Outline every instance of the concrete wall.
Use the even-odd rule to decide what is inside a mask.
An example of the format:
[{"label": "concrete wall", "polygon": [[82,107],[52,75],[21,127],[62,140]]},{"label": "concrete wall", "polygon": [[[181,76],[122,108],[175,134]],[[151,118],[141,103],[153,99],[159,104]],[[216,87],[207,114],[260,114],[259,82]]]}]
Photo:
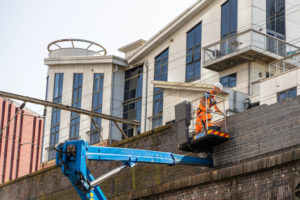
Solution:
[{"label": "concrete wall", "polygon": [[[211,169],[195,166],[186,166],[182,165],[172,166],[144,164],[138,164],[134,168],[128,169],[101,184],[101,188],[109,199],[226,199],[245,199],[249,200],[256,199],[292,199],[294,190],[294,179],[300,176],[300,96],[292,100],[269,106],[261,106],[233,116],[228,118],[228,129],[231,140],[214,149],[215,168]],[[41,199],[45,200],[52,199],[79,199],[66,177],[62,176],[59,168],[51,167],[34,174],[0,186],[0,200],[13,199]],[[185,154],[177,149],[176,140],[176,126],[166,126],[123,141],[115,145],[121,147],[157,150]],[[96,177],[120,165],[113,162],[89,162],[89,167]]]},{"label": "concrete wall", "polygon": [[264,80],[260,83],[260,100],[261,104],[272,104],[277,102],[277,93],[296,87],[297,89],[297,95],[299,95],[300,93],[300,69],[296,68],[292,70],[281,74],[280,75],[276,75]]}]

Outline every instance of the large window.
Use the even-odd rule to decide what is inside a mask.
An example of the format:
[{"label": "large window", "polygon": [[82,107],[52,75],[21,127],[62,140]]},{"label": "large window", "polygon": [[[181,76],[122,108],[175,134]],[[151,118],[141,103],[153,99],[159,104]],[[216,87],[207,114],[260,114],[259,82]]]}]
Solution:
[{"label": "large window", "polygon": [[233,74],[231,74],[220,78],[220,83],[225,87],[229,88],[236,87],[237,81],[237,74],[235,73]]},{"label": "large window", "polygon": [[[104,73],[97,73],[95,75],[94,73],[93,92],[92,107],[92,111],[95,112],[102,113],[103,95]],[[91,126],[90,139],[90,144],[95,144],[100,142],[101,126],[101,118],[94,118],[96,117],[92,118]]]},{"label": "large window", "polygon": [[[238,48],[236,38],[232,38],[234,36],[237,34],[237,0],[229,0],[223,4],[221,10],[221,40],[225,40],[221,44],[221,51],[222,55],[225,55],[233,52],[237,50]],[[228,38],[232,39],[226,40]]]},{"label": "large window", "polygon": [[[285,0],[266,0],[266,12],[267,30],[267,34],[282,40],[285,40],[285,33],[286,35],[285,26]],[[284,43],[281,43],[272,38],[268,38],[267,43],[267,49],[272,52],[276,53],[283,56],[285,55],[285,47]]]},{"label": "large window", "polygon": [[228,0],[227,2],[222,5],[222,8],[221,13],[222,11],[221,17],[222,15],[221,24],[221,39],[225,39],[230,37],[236,35],[237,31],[237,0]]},{"label": "large window", "polygon": [[[72,106],[77,108],[81,108],[81,104],[82,88],[82,84],[83,74],[79,73],[75,73],[73,79],[73,87],[72,102]],[[80,114],[75,112],[72,112],[71,114],[70,127],[70,139],[77,139],[79,135],[80,121]]]},{"label": "large window", "polygon": [[296,96],[297,96],[297,89],[296,87],[288,90],[286,90],[277,94],[277,101],[280,102],[284,101],[286,99],[292,98]]},{"label": "large window", "polygon": [[[50,130],[50,134],[49,153],[48,160],[52,160],[55,159],[56,153],[55,149],[54,148],[56,144],[57,144],[59,139],[60,119],[61,113],[60,109],[54,108],[52,108],[51,126]],[[63,73],[56,73],[54,79],[53,103],[57,103],[61,104],[62,98],[63,78]]]},{"label": "large window", "polygon": [[[153,111],[152,128],[155,128],[162,125],[163,102],[163,90],[159,88],[154,88],[153,101]],[[154,80],[163,81],[167,81],[168,73],[168,49],[166,49],[160,54],[155,58]]]},{"label": "large window", "polygon": [[[123,114],[123,118],[132,120],[136,120],[141,121],[141,106],[142,98],[143,76],[143,65],[136,67],[126,71],[125,74],[125,86]],[[123,130],[128,137],[134,136],[133,135],[133,127],[126,125],[128,124],[123,124]],[[138,135],[140,132],[140,126],[138,129]]]},{"label": "large window", "polygon": [[195,79],[200,78],[201,70],[201,48],[202,28],[202,24],[200,23],[190,30],[187,34],[187,43],[186,62],[186,81],[190,81]]},{"label": "large window", "polygon": [[266,3],[266,13],[267,29],[268,33],[269,33],[273,32],[278,34],[279,38],[282,37],[280,38],[284,39],[285,33],[285,0],[267,0]]}]

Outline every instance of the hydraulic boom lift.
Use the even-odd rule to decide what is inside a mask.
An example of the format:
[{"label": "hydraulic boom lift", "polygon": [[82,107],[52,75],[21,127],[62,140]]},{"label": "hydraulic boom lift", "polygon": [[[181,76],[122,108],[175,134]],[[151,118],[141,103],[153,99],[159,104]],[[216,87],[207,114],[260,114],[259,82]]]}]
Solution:
[{"label": "hydraulic boom lift", "polygon": [[[57,151],[56,158],[56,165],[61,167],[63,174],[67,176],[80,196],[82,200],[105,200],[106,198],[98,185],[109,177],[116,174],[126,167],[132,167],[138,163],[150,163],[174,165],[179,164],[193,165],[213,167],[212,152],[214,146],[217,146],[225,142],[229,139],[229,134],[222,132],[216,127],[209,127],[206,125],[204,130],[201,134],[193,135],[189,128],[190,124],[193,119],[191,107],[191,102],[183,102],[175,106],[175,120],[177,128],[177,140],[178,148],[185,151],[196,152],[209,152],[208,158],[202,158],[175,154],[167,152],[163,152],[144,150],[121,148],[90,146],[86,141],[80,140],[67,141],[54,147]],[[11,98],[23,101],[56,108],[105,119],[115,122],[124,123],[133,126],[136,130],[139,123],[137,122],[99,113],[51,102],[24,96],[0,91],[0,96]],[[87,167],[87,160],[106,161],[119,161],[123,164],[121,166],[95,179]],[[226,126],[226,118],[225,123]]]},{"label": "hydraulic boom lift", "polygon": [[[138,163],[150,163],[174,165],[178,164],[195,165],[210,167],[214,166],[211,158],[203,158],[181,155],[165,152],[122,148],[91,146],[85,141],[81,140],[75,141],[66,141],[65,143],[61,144],[56,147],[57,152],[56,157],[56,165],[61,167],[63,174],[67,176],[80,196],[82,200],[105,200],[106,198],[98,185],[107,178],[119,172],[124,168],[133,166]],[[106,161],[119,161],[123,164],[119,167],[95,179],[87,167],[87,160]]]}]

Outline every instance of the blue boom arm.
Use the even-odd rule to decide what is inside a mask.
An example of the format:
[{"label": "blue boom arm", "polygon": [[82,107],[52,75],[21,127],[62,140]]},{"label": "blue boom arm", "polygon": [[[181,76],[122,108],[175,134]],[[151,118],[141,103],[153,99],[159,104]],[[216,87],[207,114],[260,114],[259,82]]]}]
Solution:
[{"label": "blue boom arm", "polygon": [[[62,171],[69,179],[82,200],[106,200],[105,196],[98,184],[102,182],[107,178],[119,172],[124,168],[128,167],[132,167],[137,163],[146,163],[167,164],[171,165],[180,164],[194,165],[212,167],[213,163],[212,159],[201,158],[197,157],[180,155],[166,152],[151,151],[134,149],[122,148],[91,146],[85,141],[81,140],[76,141],[68,141],[57,146],[56,165],[61,167]],[[86,160],[111,161],[119,161],[123,164],[121,166],[95,179],[87,167]]]}]

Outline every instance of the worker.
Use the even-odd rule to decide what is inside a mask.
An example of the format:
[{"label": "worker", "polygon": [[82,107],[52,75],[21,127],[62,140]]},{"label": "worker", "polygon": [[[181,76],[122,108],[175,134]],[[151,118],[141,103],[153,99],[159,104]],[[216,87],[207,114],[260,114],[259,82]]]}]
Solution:
[{"label": "worker", "polygon": [[[218,95],[223,89],[223,87],[221,83],[215,83],[213,89],[209,91],[204,93],[203,97],[200,99],[200,103],[198,108],[197,110],[197,114],[195,130],[195,134],[198,134],[202,132],[207,129],[201,130],[206,127],[206,121],[208,127],[212,126],[212,117],[210,112],[213,110],[210,108],[214,107],[215,111],[221,114],[223,114],[216,104],[217,104],[216,97],[215,99],[214,95]],[[205,101],[206,99],[206,103]],[[207,120],[206,118],[207,116]]]}]

